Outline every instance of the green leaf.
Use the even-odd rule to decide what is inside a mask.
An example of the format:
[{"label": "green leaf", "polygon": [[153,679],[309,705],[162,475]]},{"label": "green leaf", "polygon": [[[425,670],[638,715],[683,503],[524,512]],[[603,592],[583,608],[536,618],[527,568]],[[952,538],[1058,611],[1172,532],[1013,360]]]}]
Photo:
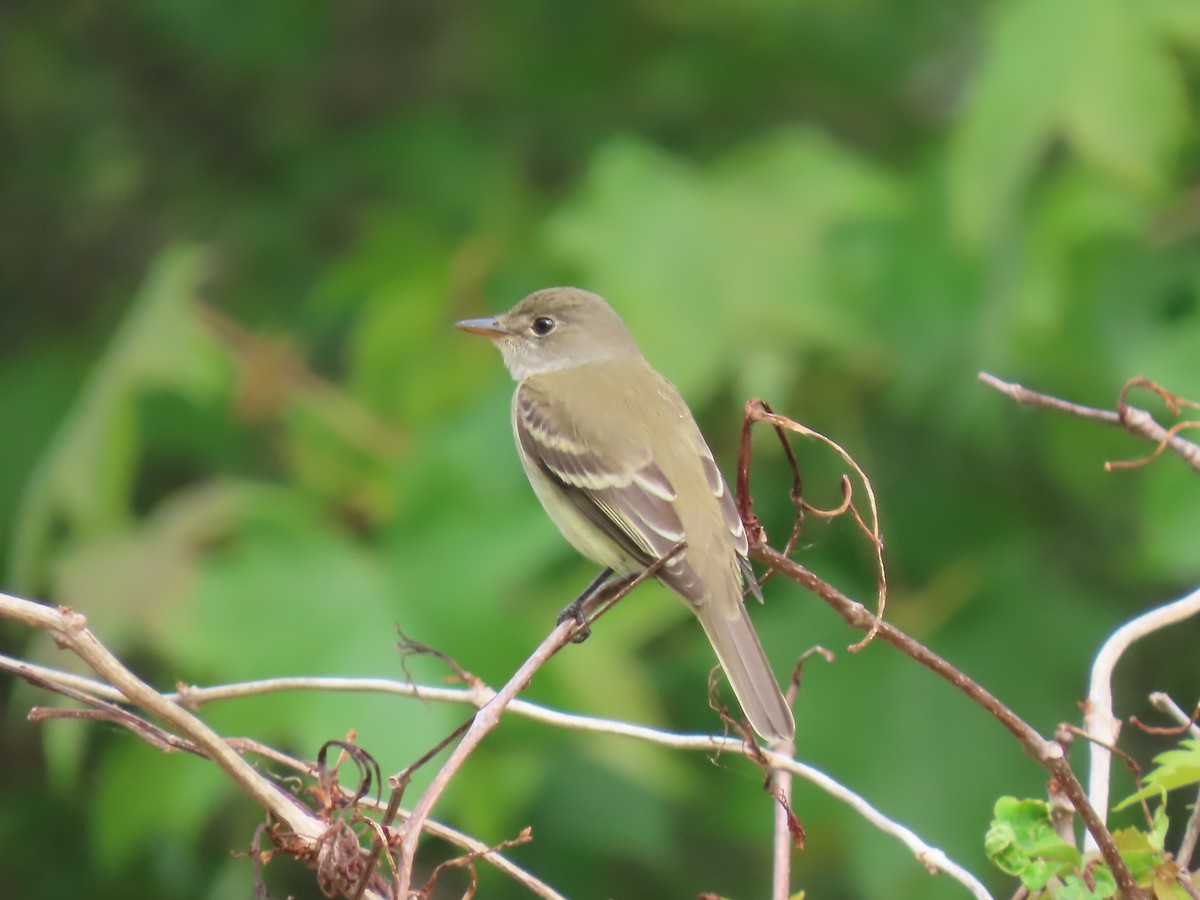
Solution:
[{"label": "green leaf", "polygon": [[1153,836],[1133,827],[1113,831],[1113,839],[1122,857],[1139,883],[1143,883],[1159,865],[1166,860],[1161,846],[1156,846]]},{"label": "green leaf", "polygon": [[1090,873],[1092,879],[1096,886],[1096,895],[1100,897],[1111,897],[1116,895],[1117,891],[1117,886],[1115,878],[1106,866],[1095,866]]},{"label": "green leaf", "polygon": [[1002,797],[995,803],[993,820],[985,837],[985,851],[993,863],[1003,871],[1019,877],[1029,890],[1040,890],[1054,877],[1077,869],[1082,861],[1077,849],[1055,834],[1050,817],[1050,807],[1046,802],[1033,799],[1020,800],[1013,797]]},{"label": "green leaf", "polygon": [[1114,842],[1139,886],[1151,888],[1151,894],[1158,900],[1186,900],[1188,894],[1177,882],[1180,871],[1179,866],[1163,849],[1169,823],[1164,810],[1161,806],[1155,811],[1152,830],[1147,833],[1134,828],[1121,829],[1113,833]]},{"label": "green leaf", "polygon": [[1169,821],[1164,807],[1160,805],[1156,809],[1153,815],[1152,830],[1148,836],[1151,845],[1161,851],[1165,848],[1165,841],[1169,828]]},{"label": "green leaf", "polygon": [[1200,783],[1200,740],[1190,738],[1181,741],[1180,749],[1169,750],[1155,757],[1156,767],[1144,776],[1144,788],[1117,804],[1114,809],[1119,810],[1144,799],[1161,796],[1166,792],[1182,787]]}]

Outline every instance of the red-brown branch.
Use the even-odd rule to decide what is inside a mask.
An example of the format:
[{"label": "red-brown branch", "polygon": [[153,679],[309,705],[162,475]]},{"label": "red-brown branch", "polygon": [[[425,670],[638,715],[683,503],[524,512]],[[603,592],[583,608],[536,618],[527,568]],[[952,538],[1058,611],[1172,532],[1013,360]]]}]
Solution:
[{"label": "red-brown branch", "polygon": [[1145,896],[1135,882],[1106,827],[1090,803],[1058,743],[1044,738],[1006,705],[967,675],[928,648],[888,622],[881,622],[864,606],[848,597],[803,566],[784,556],[770,546],[759,543],[751,546],[751,555],[825,601],[852,627],[866,631],[876,627],[878,637],[944,679],[999,721],[1034,759],[1054,776],[1061,792],[1068,798],[1096,843],[1124,897],[1139,900]]}]

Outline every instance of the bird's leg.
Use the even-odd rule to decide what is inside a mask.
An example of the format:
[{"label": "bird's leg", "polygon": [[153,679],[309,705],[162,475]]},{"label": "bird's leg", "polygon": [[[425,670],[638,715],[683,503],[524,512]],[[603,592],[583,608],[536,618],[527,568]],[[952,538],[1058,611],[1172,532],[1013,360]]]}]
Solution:
[{"label": "bird's leg", "polygon": [[562,610],[557,619],[558,624],[569,619],[573,620],[579,625],[571,640],[575,643],[581,643],[590,636],[590,627],[587,622],[587,615],[605,599],[626,584],[630,576],[624,575],[612,579],[613,569],[605,568],[588,586],[582,593]]},{"label": "bird's leg", "polygon": [[590,627],[588,623],[588,615],[597,610],[599,616],[642,581],[659,575],[660,571],[688,546],[686,541],[680,541],[642,571],[613,576],[613,568],[605,568],[574,601],[562,610],[557,619],[558,625],[569,619],[576,622],[577,627],[570,640],[575,643],[581,643],[590,636]]},{"label": "bird's leg", "polygon": [[592,605],[593,599],[598,596],[613,573],[613,569],[606,567],[584,590],[559,613],[556,623],[560,624],[564,621],[570,619],[574,620],[579,628],[572,636],[572,642],[580,643],[590,636],[590,628],[587,623],[586,614]]}]

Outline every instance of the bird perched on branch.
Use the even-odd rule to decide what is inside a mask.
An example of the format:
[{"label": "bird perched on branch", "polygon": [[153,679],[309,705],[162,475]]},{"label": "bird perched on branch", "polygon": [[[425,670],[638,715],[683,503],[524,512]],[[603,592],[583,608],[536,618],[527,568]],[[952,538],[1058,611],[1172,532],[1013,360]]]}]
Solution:
[{"label": "bird perched on branch", "polygon": [[576,288],[562,287],[537,290],[500,317],[459,321],[457,328],[492,339],[517,384],[512,407],[512,421],[520,459],[539,500],[567,540],[583,555],[607,569],[623,575],[642,571],[683,544],[664,564],[656,577],[685,600],[701,623],[740,704],[755,731],[768,741],[791,740],[795,724],[745,609],[741,585],[748,574],[757,592],[747,558],[747,537],[730,492],[688,408],[678,391],[647,363],[620,317],[600,296]]}]

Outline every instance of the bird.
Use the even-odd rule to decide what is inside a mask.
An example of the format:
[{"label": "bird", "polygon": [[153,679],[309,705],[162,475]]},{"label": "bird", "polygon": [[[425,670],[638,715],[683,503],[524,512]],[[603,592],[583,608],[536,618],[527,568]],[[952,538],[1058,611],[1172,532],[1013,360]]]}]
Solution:
[{"label": "bird", "polygon": [[794,739],[794,716],[778,685],[743,602],[743,578],[759,593],[748,559],[748,540],[736,504],[688,407],[677,389],[647,362],[620,316],[600,295],[574,287],[552,287],[532,292],[501,316],[456,322],[457,329],[492,339],[517,385],[512,399],[512,423],[519,459],[539,501],[564,536],[584,557],[622,576],[641,572],[682,545],[658,571],[657,579],[684,600],[700,623],[742,709],[756,733],[771,743]]}]

